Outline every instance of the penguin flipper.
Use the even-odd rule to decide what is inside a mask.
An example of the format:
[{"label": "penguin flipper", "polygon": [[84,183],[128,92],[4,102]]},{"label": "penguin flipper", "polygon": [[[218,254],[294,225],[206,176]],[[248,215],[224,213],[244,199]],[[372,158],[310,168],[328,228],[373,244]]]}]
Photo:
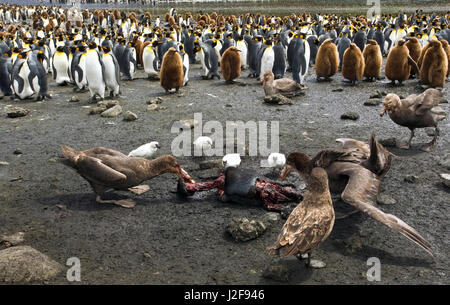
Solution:
[{"label": "penguin flipper", "polygon": [[117,60],[117,59],[114,54],[111,54],[112,59],[115,67],[115,74],[117,83],[120,85],[120,69],[119,64]]},{"label": "penguin flipper", "polygon": [[24,80],[19,75],[15,75],[17,76],[13,79],[18,82],[18,90],[17,89],[16,95],[18,91],[18,94],[19,93],[23,91],[24,87]]},{"label": "penguin flipper", "polygon": [[73,73],[73,77],[75,80],[75,71],[77,72],[78,74],[78,81],[76,82],[80,83],[82,82],[83,76],[83,71],[80,67],[80,66],[77,65],[75,68],[75,69],[76,70],[71,72]]}]

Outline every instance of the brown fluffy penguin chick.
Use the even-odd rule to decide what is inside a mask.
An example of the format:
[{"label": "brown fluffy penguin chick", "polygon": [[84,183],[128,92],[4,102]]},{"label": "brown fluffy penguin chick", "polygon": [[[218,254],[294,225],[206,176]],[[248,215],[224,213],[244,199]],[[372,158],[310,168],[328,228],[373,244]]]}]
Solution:
[{"label": "brown fluffy penguin chick", "polygon": [[400,99],[397,95],[392,93],[387,95],[385,98],[380,116],[383,116],[387,110],[387,112],[392,121],[401,126],[410,128],[411,134],[407,143],[397,142],[397,147],[409,150],[411,141],[414,136],[414,131],[416,128],[435,127],[435,134],[431,142],[422,146],[421,149],[425,151],[433,150],[439,131],[437,126],[439,121],[443,120],[446,116],[442,114],[433,112],[433,107],[438,106],[443,99],[443,93],[436,89],[430,88],[418,95],[414,94],[409,96],[405,99]]},{"label": "brown fluffy penguin chick", "polygon": [[450,74],[450,67],[449,69],[450,63],[450,46],[447,40],[441,40],[441,43],[445,52],[447,56],[447,61],[448,63],[446,76],[447,78]]},{"label": "brown fluffy penguin chick", "polygon": [[163,57],[160,73],[160,84],[168,94],[169,90],[175,88],[177,93],[180,87],[182,87],[184,77],[182,60],[180,55],[178,53],[175,48],[171,47],[166,53]]},{"label": "brown fluffy penguin chick", "polygon": [[446,53],[443,48],[441,42],[434,40],[428,43],[432,46],[430,46],[424,55],[422,65],[420,69],[420,80],[423,84],[427,84],[433,87],[444,87],[447,74],[448,64],[448,58]]},{"label": "brown fluffy penguin chick", "polygon": [[283,78],[275,80],[274,75],[272,71],[266,71],[261,80],[262,85],[263,83],[263,88],[266,96],[271,96],[277,94],[281,94],[287,97],[293,97],[302,94],[307,87],[293,80],[287,78]]},{"label": "brown fluffy penguin chick", "polygon": [[241,73],[241,58],[239,52],[237,48],[233,46],[228,48],[223,54],[220,62],[221,72],[224,78],[227,83],[233,83],[233,80],[239,77]]},{"label": "brown fluffy penguin chick", "polygon": [[418,60],[417,61],[417,65],[419,69],[419,71],[422,65],[423,59],[423,58],[426,52],[431,46],[429,43],[424,47],[422,48],[421,53]]},{"label": "brown fluffy penguin chick", "polygon": [[363,76],[367,78],[368,80],[372,81],[380,76],[382,63],[382,56],[380,48],[378,44],[375,40],[370,39],[364,49],[363,54],[365,66]]},{"label": "brown fluffy penguin chick", "polygon": [[338,71],[339,63],[339,56],[338,51],[336,46],[331,38],[324,41],[320,46],[316,57],[315,66],[315,71],[317,76],[317,80],[322,77],[328,80],[332,76]]},{"label": "brown fluffy penguin chick", "polygon": [[354,86],[358,80],[359,82],[362,78],[365,66],[364,62],[364,58],[360,49],[356,44],[352,43],[348,49],[344,52],[342,68],[342,73],[343,77],[351,81]]},{"label": "brown fluffy penguin chick", "polygon": [[283,226],[275,244],[267,248],[267,254],[274,256],[279,256],[284,257],[294,255],[300,260],[302,254],[308,254],[307,266],[310,266],[310,260],[311,252],[317,249],[320,244],[327,239],[331,232],[334,225],[335,217],[333,205],[328,185],[328,177],[326,172],[323,168],[317,167],[312,169],[311,174],[308,180],[308,186],[303,200],[292,212]]},{"label": "brown fluffy penguin chick", "polygon": [[401,85],[404,80],[405,81],[409,79],[410,73],[411,68],[415,70],[417,74],[419,70],[415,61],[411,57],[403,39],[399,39],[397,45],[393,47],[389,53],[386,61],[385,70],[385,75],[394,85],[397,80]]},{"label": "brown fluffy penguin chick", "polygon": [[[408,39],[408,40],[405,44],[409,51],[409,53],[412,59],[417,63],[418,63],[421,54],[422,48],[422,47],[419,41],[416,37],[412,37]],[[415,75],[415,70],[413,69],[411,69],[411,75]],[[419,64],[417,64],[419,68],[420,70],[420,68]]]}]

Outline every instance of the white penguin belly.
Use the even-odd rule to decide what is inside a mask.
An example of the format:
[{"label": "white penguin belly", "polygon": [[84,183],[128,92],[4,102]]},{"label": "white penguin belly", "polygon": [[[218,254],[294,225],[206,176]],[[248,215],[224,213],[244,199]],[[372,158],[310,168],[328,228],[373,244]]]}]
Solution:
[{"label": "white penguin belly", "polygon": [[53,65],[56,72],[56,78],[55,80],[57,84],[61,84],[65,82],[70,82],[70,79],[68,74],[69,62],[67,56],[63,53],[56,53],[54,57],[53,58]]},{"label": "white penguin belly", "polygon": [[189,70],[189,57],[186,53],[183,58],[183,65],[185,69],[184,70],[184,78],[183,87],[189,80],[188,76]]},{"label": "white penguin belly", "polygon": [[237,48],[240,52],[241,60],[241,67],[246,68],[247,66],[247,47],[244,41],[238,41],[237,44]]},{"label": "white penguin belly", "polygon": [[34,94],[34,92],[31,87],[28,78],[28,76],[30,72],[27,62],[24,62],[24,63],[21,68],[18,75],[23,79],[24,83],[24,84],[23,88],[21,92],[19,92],[19,85],[16,79],[13,83],[13,87],[14,91],[16,94],[20,99],[24,99],[29,97]]},{"label": "white penguin belly", "polygon": [[154,52],[152,48],[148,47],[146,47],[144,48],[143,57],[143,64],[145,73],[147,73],[149,77],[150,76],[154,76],[158,74],[156,70],[154,68],[153,63],[156,57]]},{"label": "white penguin belly", "polygon": [[88,84],[91,95],[91,97],[97,94],[102,98],[104,98],[105,84],[103,77],[102,68],[97,51],[93,50],[88,50],[86,57],[86,75]]},{"label": "white penguin belly", "polygon": [[265,75],[263,74],[267,71],[272,71],[274,63],[274,53],[272,47],[269,46],[266,50],[265,50],[261,59],[261,63],[260,76]]},{"label": "white penguin belly", "polygon": [[106,85],[110,90],[114,92],[114,96],[115,95],[119,94],[119,83],[117,79],[116,78],[116,72],[114,62],[112,56],[109,54],[104,54],[103,57],[103,61],[105,69],[105,81]]}]

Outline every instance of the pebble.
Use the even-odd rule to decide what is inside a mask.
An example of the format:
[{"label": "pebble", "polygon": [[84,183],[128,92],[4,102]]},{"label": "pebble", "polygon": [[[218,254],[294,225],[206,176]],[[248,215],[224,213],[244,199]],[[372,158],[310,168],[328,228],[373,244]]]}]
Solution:
[{"label": "pebble", "polygon": [[73,96],[67,101],[70,102],[79,102],[80,100],[77,96]]},{"label": "pebble", "polygon": [[105,111],[106,109],[106,107],[95,107],[91,109],[90,109],[89,113],[90,115],[94,115],[99,114]]},{"label": "pebble", "polygon": [[380,104],[381,104],[382,101],[378,98],[372,98],[364,102],[364,105],[367,106],[376,106]]},{"label": "pebble", "polygon": [[147,104],[158,104],[162,103],[163,99],[160,97],[155,97],[157,98],[152,98],[147,101]]},{"label": "pebble", "polygon": [[338,87],[338,88],[332,90],[332,92],[342,92],[344,89],[342,87]]},{"label": "pebble", "polygon": [[148,104],[147,111],[149,111],[158,110],[159,106],[156,104],[150,104],[149,106]]},{"label": "pebble", "polygon": [[441,172],[440,176],[443,184],[446,186],[450,188],[450,174],[442,173]]},{"label": "pebble", "polygon": [[16,107],[9,108],[7,111],[7,116],[10,118],[15,118],[22,117],[28,115],[30,111],[27,109],[20,107],[14,106]]},{"label": "pebble", "polygon": [[316,269],[321,269],[326,267],[326,263],[322,261],[314,259],[312,259],[311,258],[309,267]]},{"label": "pebble", "polygon": [[379,194],[377,198],[377,203],[381,205],[389,205],[396,204],[397,202],[395,199],[388,195],[384,194]]},{"label": "pebble", "polygon": [[116,105],[108,109],[101,113],[101,116],[104,117],[115,117],[121,114],[122,112],[122,107],[120,105]]},{"label": "pebble", "polygon": [[17,233],[10,235],[4,235],[0,236],[0,244],[4,244],[6,247],[10,247],[18,245],[24,242],[24,237],[25,233],[23,232],[17,232]]},{"label": "pebble", "polygon": [[359,119],[359,115],[357,113],[353,112],[347,112],[341,115],[341,119],[357,120]]},{"label": "pebble", "polygon": [[130,111],[126,111],[123,117],[124,121],[134,121],[138,119],[138,116],[134,113]]},{"label": "pebble", "polygon": [[261,235],[266,231],[267,227],[265,224],[258,220],[250,220],[247,218],[239,218],[234,220],[226,227],[226,231],[232,236],[234,240],[238,242],[242,242],[258,238]]},{"label": "pebble", "polygon": [[105,107],[106,109],[113,108],[115,106],[119,105],[119,101],[117,100],[105,100],[97,102],[97,106],[100,107]]},{"label": "pebble", "polygon": [[9,163],[5,161],[0,161],[0,166],[5,166],[9,165]]},{"label": "pebble", "polygon": [[22,150],[20,148],[16,148],[18,149],[14,150],[13,154],[18,155],[23,154]]},{"label": "pebble", "polygon": [[410,183],[415,183],[419,182],[419,177],[418,177],[414,175],[407,175],[406,177],[405,175],[404,181]]}]

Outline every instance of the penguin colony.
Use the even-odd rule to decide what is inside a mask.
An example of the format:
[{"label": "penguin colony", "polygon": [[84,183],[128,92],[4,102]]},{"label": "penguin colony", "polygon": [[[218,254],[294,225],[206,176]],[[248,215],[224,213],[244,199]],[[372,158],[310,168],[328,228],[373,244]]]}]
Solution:
[{"label": "penguin colony", "polygon": [[[387,56],[384,74],[389,81],[401,84],[412,77],[417,77],[422,84],[434,87],[443,87],[449,74],[448,63],[450,52],[449,14],[424,14],[420,9],[409,15],[404,13],[375,16],[372,20],[363,16],[303,14],[280,17],[246,13],[238,16],[225,16],[215,13],[177,14],[175,8],[161,18],[148,12],[139,15],[117,10],[82,10],[79,22],[68,21],[68,10],[58,7],[36,6],[21,6],[2,4],[0,8],[0,89],[4,95],[23,100],[34,96],[38,99],[51,98],[48,93],[47,74],[51,74],[56,85],[71,85],[78,91],[88,90],[92,100],[105,98],[105,94],[112,97],[120,95],[121,81],[134,79],[137,69],[143,69],[150,79],[159,77],[161,85],[166,92],[187,85],[189,80],[189,66],[200,62],[203,79],[221,79],[232,84],[236,78],[241,77],[241,71],[248,71],[247,76],[259,79],[268,71],[272,71],[277,79],[285,77],[286,70],[291,72],[293,80],[303,85],[308,75],[309,66],[313,66],[317,79],[329,79],[340,70],[344,78],[355,84],[363,78],[373,81],[382,77],[383,56]],[[171,56],[166,56],[170,49]]]}]

